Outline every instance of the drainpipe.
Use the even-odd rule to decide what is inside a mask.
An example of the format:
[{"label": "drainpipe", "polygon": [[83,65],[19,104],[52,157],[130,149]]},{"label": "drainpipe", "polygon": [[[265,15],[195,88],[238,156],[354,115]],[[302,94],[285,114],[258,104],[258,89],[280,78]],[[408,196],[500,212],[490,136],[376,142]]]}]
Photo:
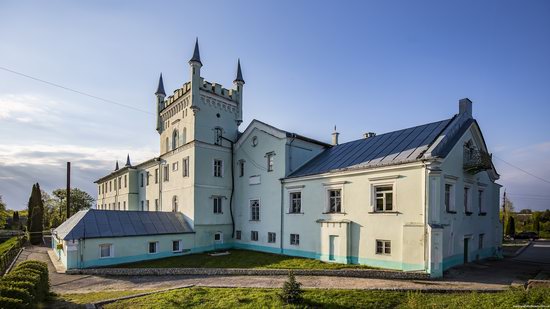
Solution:
[{"label": "drainpipe", "polygon": [[281,224],[280,229],[281,233],[280,238],[280,252],[282,255],[284,251],[283,247],[284,231],[284,184],[283,179],[280,179],[281,185],[281,196],[280,220]]},{"label": "drainpipe", "polygon": [[[161,212],[162,210],[162,181],[163,183],[161,172],[162,172],[161,165],[161,161],[160,156],[158,159],[157,157],[158,165],[158,176],[159,200],[159,206]],[[139,198],[139,193],[138,196]]]},{"label": "drainpipe", "polygon": [[234,238],[235,230],[235,225],[233,211],[233,206],[234,184],[235,181],[234,174],[234,143],[233,141],[223,136],[220,136],[222,139],[227,141],[230,143],[231,157],[230,161],[231,165],[231,190],[229,202],[230,216],[231,217],[232,231],[231,235],[233,239]]}]

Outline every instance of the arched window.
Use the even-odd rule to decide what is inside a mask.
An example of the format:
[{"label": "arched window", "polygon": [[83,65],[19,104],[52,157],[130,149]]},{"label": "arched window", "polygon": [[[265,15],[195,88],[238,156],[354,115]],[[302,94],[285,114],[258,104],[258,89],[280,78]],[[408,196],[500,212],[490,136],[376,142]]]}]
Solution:
[{"label": "arched window", "polygon": [[172,137],[172,149],[176,149],[179,145],[178,146],[179,138],[179,133],[177,129],[176,128],[173,132]]},{"label": "arched window", "polygon": [[186,128],[183,128],[182,133],[182,145],[185,145],[186,143]]},{"label": "arched window", "polygon": [[173,196],[172,203],[172,211],[174,212],[178,212],[178,198],[177,196]]},{"label": "arched window", "polygon": [[170,138],[166,137],[165,142],[165,152],[168,152],[169,150],[169,139]]}]

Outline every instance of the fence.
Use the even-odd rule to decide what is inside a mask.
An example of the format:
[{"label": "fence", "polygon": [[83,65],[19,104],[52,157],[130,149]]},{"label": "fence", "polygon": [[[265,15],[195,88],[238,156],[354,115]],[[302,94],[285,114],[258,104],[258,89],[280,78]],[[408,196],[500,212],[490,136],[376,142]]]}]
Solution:
[{"label": "fence", "polygon": [[18,254],[23,245],[26,241],[26,236],[20,236],[22,237],[18,237],[17,242],[0,256],[0,274],[4,275],[4,274]]}]

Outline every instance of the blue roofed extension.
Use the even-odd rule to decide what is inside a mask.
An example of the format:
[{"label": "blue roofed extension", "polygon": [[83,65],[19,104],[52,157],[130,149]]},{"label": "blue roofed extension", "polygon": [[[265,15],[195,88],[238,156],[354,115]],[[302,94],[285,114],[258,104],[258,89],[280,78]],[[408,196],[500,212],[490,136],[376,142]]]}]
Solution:
[{"label": "blue roofed extension", "polygon": [[54,234],[60,239],[69,240],[131,236],[141,236],[167,234],[193,233],[194,232],[190,225],[186,222],[182,213],[172,212],[127,211],[121,211],[88,209],[78,212],[54,230]]},{"label": "blue roofed extension", "polygon": [[422,159],[424,154],[456,117],[449,119],[400,130],[358,140],[353,141],[328,148],[289,176],[288,178],[292,178],[325,173],[329,172],[398,164],[413,162]]}]

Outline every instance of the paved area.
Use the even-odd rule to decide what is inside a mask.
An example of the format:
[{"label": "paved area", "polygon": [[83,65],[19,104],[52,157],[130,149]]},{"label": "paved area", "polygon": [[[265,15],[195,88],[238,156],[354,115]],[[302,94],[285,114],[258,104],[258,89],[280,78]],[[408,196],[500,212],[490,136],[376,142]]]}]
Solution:
[{"label": "paved area", "polygon": [[[522,284],[527,280],[535,277],[538,272],[544,269],[550,269],[550,264],[543,264],[538,262],[550,253],[550,242],[536,242],[516,258],[464,265],[450,270],[446,273],[444,279],[436,280],[393,280],[358,278],[298,276],[298,280],[307,288],[367,289],[433,290],[503,290],[514,284]],[[216,277],[194,276],[134,276],[106,277],[83,275],[69,275],[57,273],[47,253],[47,247],[26,247],[19,258],[18,263],[27,259],[34,259],[47,262],[50,270],[50,278],[53,292],[60,293],[84,293],[98,291],[131,290],[141,290],[160,289],[191,284],[198,286],[221,287],[280,287],[287,278],[283,276],[262,277],[258,276],[220,276]]]}]

